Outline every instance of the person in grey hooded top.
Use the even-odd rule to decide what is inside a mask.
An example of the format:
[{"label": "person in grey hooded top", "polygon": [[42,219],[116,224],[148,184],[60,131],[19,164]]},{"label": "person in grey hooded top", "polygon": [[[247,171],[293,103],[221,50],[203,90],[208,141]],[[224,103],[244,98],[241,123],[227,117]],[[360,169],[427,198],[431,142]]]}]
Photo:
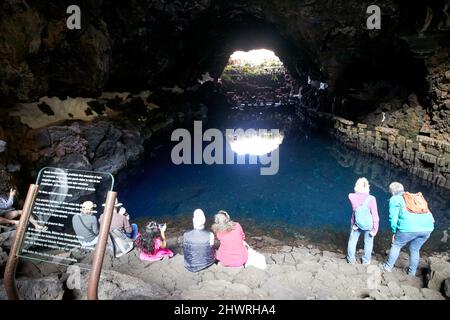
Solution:
[{"label": "person in grey hooded top", "polygon": [[81,213],[73,216],[72,221],[73,228],[77,236],[78,240],[83,247],[90,247],[95,246],[98,240],[99,228],[97,218],[94,214],[94,210],[93,209],[97,206],[91,201],[87,201],[82,204]]}]

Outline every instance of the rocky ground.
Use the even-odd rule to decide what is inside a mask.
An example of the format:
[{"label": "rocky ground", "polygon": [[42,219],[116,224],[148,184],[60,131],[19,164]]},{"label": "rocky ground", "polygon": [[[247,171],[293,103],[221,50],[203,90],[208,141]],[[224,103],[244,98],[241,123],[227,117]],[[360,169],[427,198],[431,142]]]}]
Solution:
[{"label": "rocky ground", "polygon": [[[408,277],[404,270],[409,262],[406,254],[401,254],[393,273],[382,272],[378,265],[384,257],[377,255],[370,266],[360,264],[350,265],[346,262],[344,254],[318,249],[315,245],[287,246],[278,240],[266,237],[259,239],[248,238],[249,242],[261,241],[265,243],[267,249],[262,249],[268,263],[266,271],[252,267],[244,268],[227,268],[216,265],[198,273],[192,273],[185,270],[179,244],[181,237],[168,239],[168,244],[176,253],[173,258],[153,263],[140,261],[136,250],[123,257],[114,259],[108,253],[106,257],[99,289],[99,299],[209,299],[256,299],[281,299],[360,299],[375,300],[390,299],[413,300],[446,300],[449,296],[450,259],[448,253],[422,258],[418,277]],[[67,271],[66,267],[41,263],[24,262],[21,267],[18,282],[20,294],[26,299],[85,299],[88,271],[82,269],[79,281],[73,279],[73,271]],[[0,286],[0,299],[6,299],[4,289]]]}]

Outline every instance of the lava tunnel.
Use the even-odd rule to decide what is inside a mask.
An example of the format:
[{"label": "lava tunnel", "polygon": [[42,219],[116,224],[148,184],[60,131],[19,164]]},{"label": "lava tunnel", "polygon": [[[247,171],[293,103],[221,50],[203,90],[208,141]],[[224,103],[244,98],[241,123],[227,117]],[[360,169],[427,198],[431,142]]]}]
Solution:
[{"label": "lava tunnel", "polygon": [[[450,0],[378,0],[373,2],[357,0],[205,0],[61,1],[0,0],[0,270],[5,271],[5,286],[0,288],[0,297],[35,299],[215,299],[383,299],[448,299],[450,204]],[[84,269],[93,269],[89,283],[93,285],[104,263],[99,292],[73,284],[89,282]],[[17,293],[10,278],[16,267],[23,277]],[[375,284],[380,262],[384,271],[395,271]],[[408,276],[422,275],[426,283],[417,277],[406,283],[402,268],[408,266]],[[410,242],[411,260],[397,252]],[[365,244],[363,254],[355,249],[362,232]]]}]

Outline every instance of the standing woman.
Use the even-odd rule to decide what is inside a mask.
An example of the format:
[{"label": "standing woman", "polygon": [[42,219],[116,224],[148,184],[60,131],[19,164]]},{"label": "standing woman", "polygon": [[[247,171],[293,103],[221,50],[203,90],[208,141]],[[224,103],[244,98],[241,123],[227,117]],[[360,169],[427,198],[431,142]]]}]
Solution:
[{"label": "standing woman", "polygon": [[[351,193],[348,195],[352,208],[352,212],[351,225],[352,227],[348,243],[347,254],[347,262],[353,265],[356,261],[355,253],[358,240],[361,233],[364,233],[364,255],[361,262],[365,265],[369,265],[371,261],[373,246],[373,241],[378,231],[379,223],[379,217],[378,215],[376,198],[370,194],[370,186],[368,180],[365,178],[359,178],[356,183],[354,189],[355,193]],[[369,228],[365,227],[357,221],[359,217],[355,217],[355,213],[357,210],[359,214],[364,214],[371,215],[371,222],[369,216]]]},{"label": "standing woman", "polygon": [[419,213],[410,212],[406,203],[404,196],[404,186],[398,182],[394,182],[388,187],[392,195],[389,201],[389,219],[393,235],[392,240],[392,244],[387,261],[383,266],[383,269],[388,272],[391,272],[399,255],[400,251],[404,246],[409,245],[409,253],[410,251],[408,274],[410,276],[416,276],[417,269],[419,265],[420,257],[420,249],[429,238],[434,229],[434,225],[435,221],[431,211]]},{"label": "standing woman", "polygon": [[220,242],[220,245],[216,257],[220,262],[220,264],[226,267],[239,267],[244,265],[248,259],[248,252],[244,244],[245,235],[240,224],[231,220],[227,212],[220,210],[215,216],[215,222],[212,226],[212,230]]}]

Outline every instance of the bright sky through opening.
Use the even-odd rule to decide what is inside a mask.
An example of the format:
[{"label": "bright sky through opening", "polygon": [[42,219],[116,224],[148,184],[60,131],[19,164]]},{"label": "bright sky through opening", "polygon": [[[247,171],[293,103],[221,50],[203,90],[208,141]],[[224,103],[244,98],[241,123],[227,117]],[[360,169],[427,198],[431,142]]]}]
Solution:
[{"label": "bright sky through opening", "polygon": [[282,65],[282,63],[278,57],[276,56],[274,52],[266,49],[258,49],[256,50],[251,50],[247,52],[241,51],[237,51],[233,53],[230,57],[229,63],[235,65],[242,65],[249,64],[253,66],[257,66],[266,63],[270,63],[274,62],[278,64]]}]

